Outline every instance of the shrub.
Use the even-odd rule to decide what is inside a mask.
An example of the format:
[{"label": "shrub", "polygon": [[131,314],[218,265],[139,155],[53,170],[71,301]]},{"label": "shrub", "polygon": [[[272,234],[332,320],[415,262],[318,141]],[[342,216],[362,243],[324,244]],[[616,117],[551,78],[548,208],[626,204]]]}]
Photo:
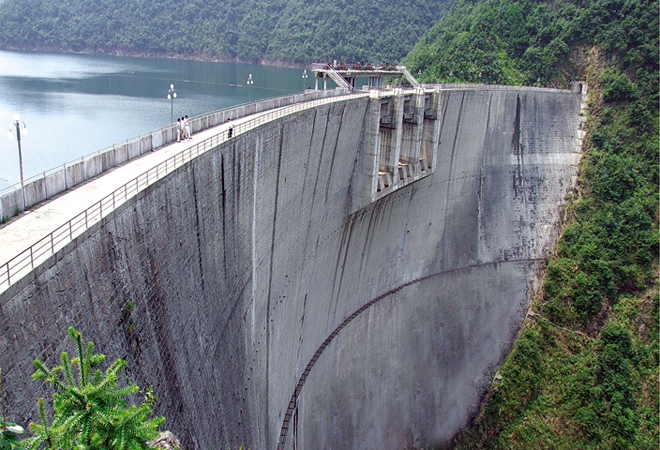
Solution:
[{"label": "shrub", "polygon": [[2,382],[1,370],[0,372],[0,394],[2,398],[2,417],[0,417],[0,450],[24,450],[24,448],[19,445],[18,434],[24,433],[24,429],[19,425],[7,421],[6,416],[4,390]]},{"label": "shrub", "polygon": [[[54,411],[52,424],[47,423],[44,398],[39,399],[40,424],[31,423],[30,427],[34,436],[25,441],[26,447],[34,450],[41,449],[138,450],[148,450],[146,441],[155,438],[158,433],[157,429],[164,421],[163,417],[150,418],[152,405],[156,400],[150,389],[146,391],[143,401],[138,405],[127,405],[127,398],[140,392],[137,385],[130,383],[125,387],[118,387],[118,374],[126,365],[126,361],[118,359],[103,373],[94,367],[106,359],[104,354],[93,354],[94,343],[89,342],[85,353],[83,349],[81,334],[70,326],[69,334],[76,344],[79,357],[70,359],[65,351],[61,355],[61,365],[50,370],[38,359],[34,361],[36,371],[32,378],[45,380],[54,387]],[[72,365],[77,365],[79,369],[77,379],[72,373]]]},{"label": "shrub", "polygon": [[607,75],[604,77],[605,85],[603,92],[603,98],[605,102],[613,102],[627,100],[636,99],[638,95],[635,88],[629,78],[624,74],[623,73],[616,75]]},{"label": "shrub", "polygon": [[6,422],[4,417],[0,419],[0,450],[25,450],[19,444],[18,438],[17,434],[22,434],[24,431],[22,427],[16,424],[10,422]]},{"label": "shrub", "polygon": [[630,332],[614,321],[610,321],[601,330],[600,341],[601,351],[598,362],[598,379],[600,387],[599,393],[603,408],[600,414],[611,436],[615,442],[633,442],[638,421],[635,414],[636,403],[632,394],[634,390],[631,372],[631,362],[635,355],[632,344],[632,340]]}]

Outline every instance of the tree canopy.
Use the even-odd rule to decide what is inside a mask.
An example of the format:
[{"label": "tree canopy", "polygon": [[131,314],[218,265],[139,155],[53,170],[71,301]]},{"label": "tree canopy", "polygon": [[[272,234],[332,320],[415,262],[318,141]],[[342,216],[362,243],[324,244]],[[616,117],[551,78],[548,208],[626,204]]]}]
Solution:
[{"label": "tree canopy", "polygon": [[[404,62],[416,72],[421,69],[423,73],[422,79],[428,81],[465,81],[487,83],[551,86],[565,86],[570,79],[584,78],[586,65],[584,50],[596,46],[600,52],[618,60],[617,66],[622,70],[631,70],[632,76],[639,67],[647,68],[650,74],[658,65],[658,2],[653,0],[592,0],[566,1],[556,0],[548,2],[533,0],[457,0],[449,13],[436,23],[416,45]],[[657,77],[654,86],[657,91]]]},{"label": "tree canopy", "polygon": [[[129,404],[128,400],[141,392],[138,386],[131,383],[120,381],[119,375],[126,365],[126,361],[118,359],[108,367],[104,373],[94,367],[105,360],[105,355],[94,353],[94,344],[90,341],[84,349],[81,333],[70,326],[69,335],[76,342],[77,356],[70,359],[66,351],[61,354],[61,364],[50,370],[39,358],[34,361],[36,371],[32,378],[44,380],[53,386],[53,423],[48,423],[44,398],[39,398],[39,414],[42,422],[29,425],[34,435],[22,443],[31,450],[49,449],[122,450],[149,450],[147,441],[156,437],[158,428],[164,421],[164,417],[151,417],[153,404],[156,400],[149,388],[144,394],[144,399],[136,404]],[[73,373],[73,365],[78,367],[77,376]]]},{"label": "tree canopy", "polygon": [[400,60],[449,5],[449,0],[413,0],[398,3],[384,0],[338,0],[331,2],[313,2],[306,0],[192,0],[184,2],[169,0],[99,0],[91,1],[69,0],[6,0],[0,7],[0,47],[7,49],[30,49],[138,55],[167,56],[208,59],[250,61],[278,61],[288,63],[338,60],[348,62],[394,62]]}]

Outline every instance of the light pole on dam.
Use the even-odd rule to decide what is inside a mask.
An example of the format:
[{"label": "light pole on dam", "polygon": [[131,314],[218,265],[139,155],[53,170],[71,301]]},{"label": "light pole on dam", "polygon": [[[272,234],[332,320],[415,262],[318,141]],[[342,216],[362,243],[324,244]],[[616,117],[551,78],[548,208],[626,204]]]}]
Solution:
[{"label": "light pole on dam", "polygon": [[248,91],[249,95],[248,103],[252,102],[251,101],[251,86],[253,85],[254,81],[252,77],[252,74],[250,73],[247,78],[246,83],[248,87]]},{"label": "light pole on dam", "polygon": [[[19,164],[20,171],[21,189],[22,198],[23,206],[23,210],[27,209],[26,208],[26,203],[25,188],[23,166],[23,162],[21,144],[21,125],[24,130],[24,134],[27,135],[28,133],[26,125],[23,121],[20,120],[20,116],[18,114],[14,114],[14,122],[11,126],[15,128],[17,144],[18,144]],[[10,128],[8,135],[8,139],[12,139],[13,136]]]},{"label": "light pole on dam", "polygon": [[170,86],[168,92],[167,98],[171,100],[171,124],[174,124],[173,117],[173,102],[177,95],[173,84],[170,84]]}]

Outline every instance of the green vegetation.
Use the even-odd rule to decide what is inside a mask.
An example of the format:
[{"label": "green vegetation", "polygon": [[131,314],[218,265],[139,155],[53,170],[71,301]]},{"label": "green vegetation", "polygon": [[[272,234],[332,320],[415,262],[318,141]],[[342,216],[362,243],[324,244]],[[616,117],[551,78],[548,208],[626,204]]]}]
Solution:
[{"label": "green vegetation", "polygon": [[656,449],[659,441],[658,388],[658,145],[658,2],[646,0],[537,1],[479,0],[457,0],[449,14],[439,21],[404,60],[414,72],[422,68],[422,81],[481,82],[566,87],[573,78],[588,81],[590,96],[586,138],[578,185],[568,193],[563,234],[548,265],[542,290],[509,357],[500,368],[501,383],[489,390],[475,422],[457,439],[456,449]]},{"label": "green vegetation", "polygon": [[194,0],[183,2],[169,0],[139,1],[98,0],[85,2],[70,0],[6,0],[0,7],[0,47],[7,49],[26,49],[183,57],[190,58],[253,61],[261,60],[305,63],[338,60],[352,63],[363,60],[375,63],[396,61],[403,57],[449,4],[447,0],[414,0],[396,3],[379,0],[339,0],[332,2],[311,2],[304,0],[248,0],[244,1]]},{"label": "green vegetation", "polygon": [[[39,399],[39,408],[40,424],[33,423],[29,425],[34,436],[22,443],[30,449],[138,450],[148,449],[146,441],[155,438],[158,433],[157,429],[164,421],[163,417],[150,418],[153,404],[156,400],[150,390],[146,391],[143,401],[138,405],[127,405],[127,398],[140,392],[138,386],[127,382],[125,387],[119,387],[119,374],[126,364],[124,360],[118,359],[106,369],[105,374],[94,367],[106,359],[104,354],[93,354],[94,342],[89,342],[85,352],[83,348],[81,334],[72,327],[68,329],[70,336],[76,342],[78,357],[70,359],[65,351],[61,356],[61,365],[49,370],[38,358],[34,363],[36,371],[32,378],[45,380],[55,388],[53,421],[49,425],[43,398]],[[72,372],[72,365],[77,365],[79,369],[77,379]]]},{"label": "green vegetation", "polygon": [[457,0],[452,7],[451,12],[442,18],[418,43],[406,58],[406,64],[415,70],[422,69],[424,81],[451,81],[552,86],[564,86],[572,79],[586,77],[585,71],[599,56],[587,50],[594,49],[610,58],[617,58],[616,66],[640,82],[635,70],[642,67],[646,77],[638,88],[657,90],[657,78],[651,77],[658,63],[658,2],[651,0],[603,0],[557,1],[544,2],[531,0],[516,2],[509,0]]},{"label": "green vegetation", "polygon": [[1,369],[0,371],[0,394],[2,402],[2,416],[0,419],[0,450],[24,450],[24,448],[20,446],[19,442],[18,435],[24,433],[24,428],[14,423],[8,422],[6,418],[6,414],[4,390],[2,383]]},{"label": "green vegetation", "polygon": [[20,426],[16,424],[10,422],[6,422],[3,417],[0,421],[0,449],[3,450],[24,450],[24,448],[20,446],[19,442],[18,435],[24,433],[24,429]]}]

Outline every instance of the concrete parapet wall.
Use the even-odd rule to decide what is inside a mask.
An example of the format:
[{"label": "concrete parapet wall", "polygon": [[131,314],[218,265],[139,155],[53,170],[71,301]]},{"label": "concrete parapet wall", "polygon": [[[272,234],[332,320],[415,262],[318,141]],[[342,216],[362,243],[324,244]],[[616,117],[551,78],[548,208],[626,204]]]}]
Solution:
[{"label": "concrete parapet wall", "polygon": [[[48,198],[67,189],[66,182],[63,171],[58,171],[56,172],[52,172],[45,177],[45,190],[44,197]],[[47,190],[50,189],[50,191]]]},{"label": "concrete parapet wall", "polygon": [[[579,96],[549,91],[482,89],[443,91],[437,102],[437,153],[434,171],[352,212],[354,203],[374,187],[373,173],[363,172],[365,161],[375,164],[373,98],[340,101],[279,119],[248,132],[195,159],[128,202],[36,270],[32,277],[0,294],[0,358],[7,401],[18,422],[27,423],[36,413],[36,398],[45,395],[29,378],[35,356],[55,365],[60,352],[71,347],[65,336],[67,327],[74,324],[109,358],[127,358],[130,377],[142,386],[152,386],[159,399],[156,409],[188,449],[232,448],[241,444],[258,449],[276,449],[292,396],[296,399],[284,449],[372,449],[444,446],[473,413],[493,371],[510,346],[554,240],[561,202],[576,173]],[[312,358],[317,358],[303,385],[299,382]]]},{"label": "concrete parapet wall", "polygon": [[[81,162],[74,162],[68,165],[64,165],[62,170],[66,173],[67,179],[65,190],[102,173],[126,161],[140,156],[149,151],[154,150],[177,139],[174,127],[167,127],[162,129],[101,152],[81,158]],[[223,111],[213,113],[191,120],[193,132],[197,132],[217,125],[224,122],[229,118],[234,119],[258,112],[305,101],[348,94],[348,90],[337,89],[326,91],[307,91],[303,94],[299,94],[261,101]],[[59,184],[52,186],[48,184],[50,179],[48,175],[60,171],[56,168],[41,176],[33,177],[26,182],[25,189],[25,209],[23,202],[23,195],[20,191],[17,198],[15,191],[21,189],[20,185],[13,191],[0,195],[0,218],[9,218],[53,196],[62,192]],[[73,166],[83,166],[69,170]]]}]

